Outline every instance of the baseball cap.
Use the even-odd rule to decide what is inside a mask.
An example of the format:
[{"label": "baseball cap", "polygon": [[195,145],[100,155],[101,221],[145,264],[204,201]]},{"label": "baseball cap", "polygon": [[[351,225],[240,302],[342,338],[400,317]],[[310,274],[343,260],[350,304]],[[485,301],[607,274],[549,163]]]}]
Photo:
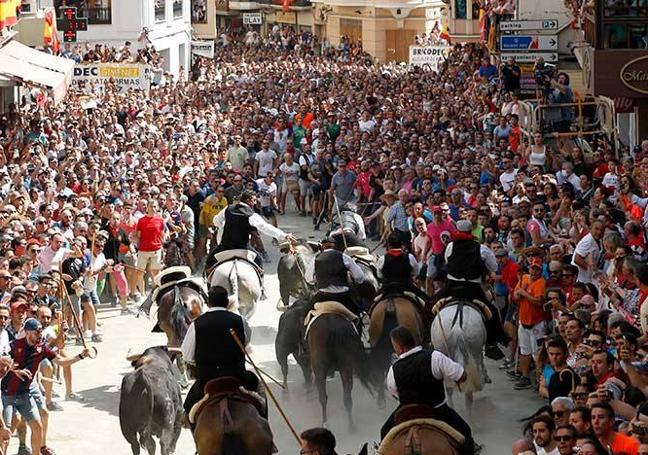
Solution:
[{"label": "baseball cap", "polygon": [[24,301],[20,300],[22,301],[16,301],[11,304],[10,308],[12,312],[17,311],[22,308],[23,309],[26,311],[28,309],[28,305]]},{"label": "baseball cap", "polygon": [[532,268],[533,266],[537,267],[541,267],[543,266],[543,262],[541,258],[536,256],[529,259],[529,264]]},{"label": "baseball cap", "polygon": [[35,331],[43,329],[41,324],[37,319],[33,318],[30,318],[25,321],[24,328],[25,331]]},{"label": "baseball cap", "polygon": [[440,205],[436,205],[432,207],[432,212],[442,212],[443,210],[441,206]]}]

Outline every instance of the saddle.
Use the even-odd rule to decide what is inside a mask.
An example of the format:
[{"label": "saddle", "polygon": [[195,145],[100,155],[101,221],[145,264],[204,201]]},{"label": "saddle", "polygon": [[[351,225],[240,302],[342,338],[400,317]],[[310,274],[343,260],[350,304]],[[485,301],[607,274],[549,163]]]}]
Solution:
[{"label": "saddle", "polygon": [[405,298],[409,300],[414,304],[416,308],[421,310],[421,311],[425,309],[426,302],[414,293],[410,291],[404,291],[400,292],[392,292],[384,294],[379,294],[375,297],[372,305],[369,310],[370,316],[374,307],[379,303],[384,300],[388,298],[397,298],[395,297]]},{"label": "saddle", "polygon": [[[491,311],[486,304],[476,299],[471,300],[461,299],[456,299],[453,297],[446,297],[437,302],[432,309],[433,314],[438,314],[443,308],[457,305],[458,309],[457,313],[458,315],[462,314],[463,305],[467,305],[479,311],[485,321],[490,320],[493,316]],[[457,315],[455,315],[456,320]]]},{"label": "saddle", "polygon": [[446,423],[433,418],[434,409],[424,405],[406,405],[397,412],[395,417],[397,425],[391,429],[381,443],[377,453],[383,455],[390,455],[395,453],[404,454],[415,454],[426,455],[434,453],[436,448],[430,444],[426,444],[422,433],[429,431],[443,434],[451,445],[458,451],[460,446],[464,444],[465,438],[456,430]]},{"label": "saddle", "polygon": [[[257,393],[244,389],[238,379],[234,377],[229,376],[210,380],[204,387],[204,395],[202,399],[192,406],[188,416],[189,420],[192,424],[196,422],[201,411],[209,404],[216,402],[222,402],[225,400],[237,401],[253,405],[260,415],[264,415],[265,411],[265,405],[262,401],[262,398]],[[225,412],[229,415],[229,411],[222,409],[221,412]]]},{"label": "saddle", "polygon": [[351,311],[342,304],[335,301],[324,301],[322,302],[318,302],[314,304],[314,309],[309,311],[304,318],[304,326],[306,326],[306,330],[304,336],[306,338],[310,327],[317,318],[325,314],[335,314],[345,318],[355,327],[354,321],[358,320],[358,316]]},{"label": "saddle", "polygon": [[256,272],[262,284],[264,270],[258,266],[254,261],[257,255],[252,251],[245,249],[233,249],[219,252],[214,254],[213,258],[216,262],[209,269],[205,271],[205,276],[207,276],[209,281],[212,273],[216,267],[224,263],[238,259],[246,262],[251,265]]}]

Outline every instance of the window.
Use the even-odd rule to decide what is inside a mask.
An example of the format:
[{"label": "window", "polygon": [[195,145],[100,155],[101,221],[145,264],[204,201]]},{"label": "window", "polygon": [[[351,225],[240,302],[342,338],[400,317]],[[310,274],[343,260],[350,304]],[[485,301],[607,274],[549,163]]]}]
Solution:
[{"label": "window", "polygon": [[639,17],[644,18],[648,17],[648,0],[604,0],[604,7],[603,14],[604,18],[623,17]]},{"label": "window", "polygon": [[191,23],[200,23],[202,24],[207,23],[207,9],[206,0],[192,0],[191,11]]},{"label": "window", "polygon": [[88,24],[94,25],[111,24],[112,20],[111,12],[112,0],[55,0],[55,7],[57,11],[57,15],[60,19],[60,13],[59,9],[62,7],[77,7],[77,16],[79,17],[88,19]]},{"label": "window", "polygon": [[156,22],[161,22],[165,20],[166,18],[166,0],[155,0],[155,6],[154,4],[155,14],[155,18]]},{"label": "window", "polygon": [[604,40],[603,47],[606,49],[648,49],[648,24],[606,23],[604,26]]},{"label": "window", "polygon": [[455,18],[458,19],[467,19],[467,0],[456,0],[455,3]]},{"label": "window", "polygon": [[183,16],[183,1],[185,0],[173,0],[173,16],[174,18],[178,18]]}]

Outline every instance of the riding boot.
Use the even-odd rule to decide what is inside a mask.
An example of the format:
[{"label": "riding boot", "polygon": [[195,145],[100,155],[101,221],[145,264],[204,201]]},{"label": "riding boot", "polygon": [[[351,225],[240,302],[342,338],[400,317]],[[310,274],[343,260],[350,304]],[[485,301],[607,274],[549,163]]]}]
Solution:
[{"label": "riding boot", "polygon": [[485,351],[486,356],[493,360],[500,360],[505,357],[504,353],[502,352],[497,343],[500,339],[499,332],[501,332],[501,327],[498,327],[498,319],[494,315],[490,320],[485,321],[485,325],[487,333],[487,338],[486,342]]}]

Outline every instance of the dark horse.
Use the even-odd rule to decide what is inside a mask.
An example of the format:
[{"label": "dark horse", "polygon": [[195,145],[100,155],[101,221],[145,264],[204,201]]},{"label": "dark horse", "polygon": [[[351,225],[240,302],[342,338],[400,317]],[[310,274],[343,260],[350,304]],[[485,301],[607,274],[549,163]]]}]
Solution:
[{"label": "dark horse", "polygon": [[308,298],[295,301],[281,316],[279,320],[277,335],[275,341],[275,354],[282,371],[284,390],[287,390],[288,361],[288,357],[291,353],[302,370],[307,389],[310,389],[312,381],[312,373],[310,365],[310,359],[303,342],[303,337],[304,333],[303,326],[304,317],[310,308],[310,302]]},{"label": "dark horse", "polygon": [[323,314],[310,324],[307,336],[307,340],[311,359],[311,367],[314,374],[322,413],[322,425],[327,423],[327,403],[326,378],[329,372],[339,371],[343,386],[344,402],[349,421],[349,427],[352,431],[355,428],[352,415],[352,393],[354,372],[358,374],[362,384],[372,393],[374,389],[370,367],[361,340],[352,323],[342,316],[335,314]]},{"label": "dark horse", "polygon": [[244,399],[237,393],[226,394],[207,402],[197,417],[194,438],[198,455],[271,455],[273,451],[273,436],[268,421],[262,417],[257,407]]}]

